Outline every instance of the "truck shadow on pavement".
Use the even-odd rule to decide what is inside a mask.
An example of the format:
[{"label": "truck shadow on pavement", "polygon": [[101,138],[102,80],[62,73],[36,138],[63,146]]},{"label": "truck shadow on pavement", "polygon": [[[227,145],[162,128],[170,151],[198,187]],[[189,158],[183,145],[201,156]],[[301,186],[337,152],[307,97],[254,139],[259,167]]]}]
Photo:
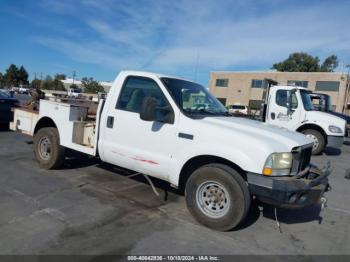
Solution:
[{"label": "truck shadow on pavement", "polygon": [[[102,162],[97,158],[92,158],[78,152],[68,151],[67,157],[63,169],[71,169],[87,167],[93,165],[100,169],[108,171],[117,176],[122,176],[132,180],[138,183],[141,183],[149,186],[149,183],[145,177],[141,174],[135,175],[135,172],[121,167]],[[277,217],[279,222],[287,224],[292,224],[303,223],[313,221],[317,221],[322,222],[321,210],[320,206],[307,207],[309,208],[292,210],[277,208]],[[262,216],[268,219],[275,220],[275,211],[274,207],[257,201],[252,201],[250,208],[246,217],[242,223],[231,231],[239,231],[249,227],[257,222],[261,215]],[[159,193],[159,197],[163,198],[165,204],[174,202],[174,198],[184,197],[184,194],[182,190],[171,187],[169,183],[153,177],[149,177]],[[103,181],[109,179],[102,178],[103,174],[97,174],[95,179]],[[169,194],[173,194],[172,197],[168,198]],[[188,215],[190,217],[189,212]]]},{"label": "truck shadow on pavement", "polygon": [[[321,224],[323,219],[321,215],[322,210],[320,205],[315,205],[317,206],[313,206],[300,209],[289,209],[277,208],[276,212],[278,221],[287,224],[295,224],[309,222],[314,221],[318,221],[319,224]],[[264,217],[276,220],[275,213],[275,208],[272,206],[267,205],[263,205],[263,210],[262,212]]]},{"label": "truck shadow on pavement", "polygon": [[91,157],[79,152],[72,150],[67,150],[66,152],[66,156],[64,164],[60,169],[64,170],[67,169],[77,169],[92,166],[101,163],[100,159],[95,157]]},{"label": "truck shadow on pavement", "polygon": [[5,124],[0,124],[0,132],[10,132],[9,127],[9,125]]},{"label": "truck shadow on pavement", "polygon": [[[288,224],[296,224],[314,221],[318,221],[319,224],[321,224],[323,219],[321,215],[321,210],[320,206],[314,206],[306,208],[290,210],[288,209],[277,208],[276,212],[277,216],[277,220],[281,223]],[[251,206],[246,218],[239,226],[231,231],[239,231],[244,229],[252,225],[262,216],[265,218],[272,220],[276,220],[275,213],[275,207],[262,203],[258,201],[252,201]]]},{"label": "truck shadow on pavement", "polygon": [[341,149],[330,147],[326,147],[324,151],[324,154],[328,156],[337,156],[341,154],[342,153]]}]

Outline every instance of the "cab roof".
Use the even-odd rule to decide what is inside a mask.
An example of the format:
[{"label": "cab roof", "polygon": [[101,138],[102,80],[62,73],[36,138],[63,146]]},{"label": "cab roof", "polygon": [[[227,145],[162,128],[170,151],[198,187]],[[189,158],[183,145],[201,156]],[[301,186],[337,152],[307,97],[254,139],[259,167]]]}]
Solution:
[{"label": "cab roof", "polygon": [[282,88],[288,90],[298,89],[301,90],[307,90],[307,88],[299,86],[293,86],[281,85],[277,85],[275,86],[271,86],[271,90],[273,87],[273,89]]},{"label": "cab roof", "polygon": [[132,75],[148,77],[165,78],[171,78],[183,80],[191,82],[194,82],[190,80],[180,77],[167,75],[159,73],[153,72],[142,71],[132,70],[124,70],[119,72],[121,73],[119,74]]}]

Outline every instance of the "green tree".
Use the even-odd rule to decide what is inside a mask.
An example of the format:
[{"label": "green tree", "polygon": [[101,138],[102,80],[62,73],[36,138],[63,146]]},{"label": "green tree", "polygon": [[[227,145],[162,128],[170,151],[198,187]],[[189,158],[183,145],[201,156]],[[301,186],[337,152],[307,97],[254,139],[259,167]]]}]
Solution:
[{"label": "green tree", "polygon": [[4,76],[0,71],[0,87],[4,87],[5,85],[5,81]]},{"label": "green tree", "polygon": [[55,78],[53,78],[49,75],[47,75],[44,81],[42,81],[40,88],[46,90],[53,90],[64,91],[66,90],[63,83],[62,83],[60,79],[60,75],[56,73]]},{"label": "green tree", "polygon": [[40,89],[48,90],[52,90],[53,88],[52,89],[52,84],[53,78],[49,75],[47,75],[43,81],[41,83]]},{"label": "green tree", "polygon": [[55,77],[55,79],[61,80],[65,80],[66,79],[66,75],[64,74],[56,74]]},{"label": "green tree", "polygon": [[66,91],[66,87],[65,89],[63,82],[60,80],[63,80],[67,77],[63,74],[56,74],[54,79],[53,82],[53,86],[54,90]]},{"label": "green tree", "polygon": [[82,80],[82,85],[85,93],[94,93],[103,92],[104,90],[104,88],[100,85],[98,81],[94,80],[91,76],[90,78],[84,77]]},{"label": "green tree", "polygon": [[5,81],[7,86],[13,87],[14,86],[18,86],[19,83],[18,82],[17,74],[18,70],[17,66],[13,64],[11,64],[7,70],[4,76]]},{"label": "green tree", "polygon": [[17,72],[16,79],[17,77],[17,82],[20,84],[24,85],[28,85],[29,84],[28,77],[29,76],[27,71],[26,70],[22,65]]},{"label": "green tree", "polygon": [[320,71],[325,72],[333,72],[334,70],[338,65],[338,60],[337,56],[333,54],[325,59],[320,68]]},{"label": "green tree", "polygon": [[320,66],[320,60],[316,55],[315,57],[303,52],[298,53],[294,53],[290,54],[288,58],[281,62],[273,64],[272,68],[283,72],[331,72],[337,67],[338,63],[337,56],[334,55],[328,56]]},{"label": "green tree", "polygon": [[72,89],[80,89],[78,85],[76,84],[71,84],[70,87]]},{"label": "green tree", "polygon": [[4,81],[7,86],[18,86],[22,84],[23,85],[27,85],[29,84],[28,77],[29,76],[28,73],[24,67],[22,65],[19,69],[16,65],[12,64],[11,64],[8,69],[7,69],[5,74],[3,77]]},{"label": "green tree", "polygon": [[40,79],[33,79],[30,84],[31,89],[32,88],[36,88],[34,89],[38,88],[41,88],[42,82]]}]

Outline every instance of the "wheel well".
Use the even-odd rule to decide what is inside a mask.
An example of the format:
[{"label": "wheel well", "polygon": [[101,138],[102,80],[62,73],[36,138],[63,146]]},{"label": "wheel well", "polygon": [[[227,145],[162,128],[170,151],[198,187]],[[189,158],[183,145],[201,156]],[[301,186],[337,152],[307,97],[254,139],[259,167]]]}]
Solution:
[{"label": "wheel well", "polygon": [[210,155],[200,155],[202,156],[197,156],[192,158],[188,160],[182,168],[180,173],[179,180],[179,189],[184,190],[187,181],[190,176],[195,170],[204,165],[214,163],[218,163],[227,165],[236,170],[243,178],[243,179],[247,181],[247,179],[245,171],[239,167],[239,166],[232,162],[224,158],[219,157]]},{"label": "wheel well", "polygon": [[34,130],[34,134],[35,134],[41,129],[47,127],[53,127],[57,128],[56,124],[54,122],[51,118],[47,117],[44,117],[40,119],[36,125]]},{"label": "wheel well", "polygon": [[327,145],[327,136],[325,132],[320,126],[313,124],[306,124],[300,127],[295,131],[300,132],[301,132],[307,129],[311,129],[319,131],[323,136],[325,140],[325,141]]}]

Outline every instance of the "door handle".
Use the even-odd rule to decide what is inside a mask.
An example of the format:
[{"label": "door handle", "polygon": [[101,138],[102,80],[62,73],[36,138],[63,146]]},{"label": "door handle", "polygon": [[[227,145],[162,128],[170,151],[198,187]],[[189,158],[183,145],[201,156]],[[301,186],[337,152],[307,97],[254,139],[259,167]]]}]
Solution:
[{"label": "door handle", "polygon": [[271,117],[274,121],[275,117],[275,113],[271,113]]},{"label": "door handle", "polygon": [[114,117],[112,116],[108,116],[107,121],[107,128],[113,128],[114,122]]}]

